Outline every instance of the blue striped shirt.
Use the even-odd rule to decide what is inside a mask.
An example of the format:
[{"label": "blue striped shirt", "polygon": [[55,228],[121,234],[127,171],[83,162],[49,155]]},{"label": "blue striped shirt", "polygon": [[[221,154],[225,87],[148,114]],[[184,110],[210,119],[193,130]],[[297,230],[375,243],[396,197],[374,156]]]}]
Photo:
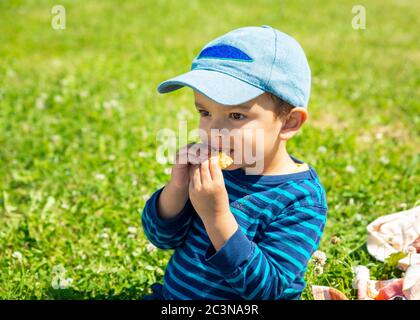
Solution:
[{"label": "blue striped shirt", "polygon": [[[327,211],[326,194],[314,168],[309,165],[309,170],[285,175],[246,175],[242,169],[222,170],[230,204],[230,209],[240,227],[234,233],[217,252],[208,236],[203,223],[188,198],[183,210],[176,217],[164,219],[158,215],[157,208],[158,199],[163,187],[156,191],[146,203],[142,215],[143,229],[148,239],[157,247],[163,249],[175,249],[167,265],[163,281],[162,298],[166,300],[261,300],[298,299],[306,285],[304,278],[308,263],[313,253],[318,247],[325,226]],[[302,163],[299,159],[293,158],[297,163]]]}]

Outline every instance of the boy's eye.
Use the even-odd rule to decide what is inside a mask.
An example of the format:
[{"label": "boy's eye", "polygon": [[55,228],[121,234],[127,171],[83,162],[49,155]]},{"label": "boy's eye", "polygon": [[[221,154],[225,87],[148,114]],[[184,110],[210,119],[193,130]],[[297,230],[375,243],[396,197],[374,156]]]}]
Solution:
[{"label": "boy's eye", "polygon": [[204,117],[210,115],[208,114],[210,113],[205,110],[198,110],[198,111],[200,115],[200,116]]},{"label": "boy's eye", "polygon": [[[242,120],[246,118],[247,117],[243,114],[239,113],[230,113],[229,116],[231,118],[234,120]],[[201,117],[207,117],[211,115],[210,112],[209,112],[205,110],[198,110],[199,113]]]},{"label": "boy's eye", "polygon": [[242,120],[246,118],[246,116],[240,113],[231,113],[230,116],[232,119],[237,120]]}]

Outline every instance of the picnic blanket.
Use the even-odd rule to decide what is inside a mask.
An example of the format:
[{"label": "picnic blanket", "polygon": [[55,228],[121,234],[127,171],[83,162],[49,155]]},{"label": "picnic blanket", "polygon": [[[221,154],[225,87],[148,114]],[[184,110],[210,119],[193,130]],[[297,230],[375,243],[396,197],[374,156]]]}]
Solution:
[{"label": "picnic blanket", "polygon": [[[399,252],[404,252],[408,255],[398,262],[398,268],[406,272],[403,278],[384,280],[371,280],[369,269],[364,266],[358,266],[353,269],[355,273],[353,284],[354,288],[357,289],[359,300],[391,300],[395,299],[420,300],[420,205],[409,210],[404,211],[380,217],[367,226],[368,237],[367,242],[367,248],[369,253],[380,261],[385,261],[391,254]],[[325,286],[319,286],[313,285],[312,292],[315,300],[349,300],[346,296],[337,289]]]},{"label": "picnic blanket", "polygon": [[380,217],[367,226],[368,235],[367,244],[368,252],[378,260],[383,261],[394,253],[401,252],[412,253],[399,261],[399,268],[403,270],[407,269],[409,265],[420,263],[420,205],[409,210],[404,211]]}]

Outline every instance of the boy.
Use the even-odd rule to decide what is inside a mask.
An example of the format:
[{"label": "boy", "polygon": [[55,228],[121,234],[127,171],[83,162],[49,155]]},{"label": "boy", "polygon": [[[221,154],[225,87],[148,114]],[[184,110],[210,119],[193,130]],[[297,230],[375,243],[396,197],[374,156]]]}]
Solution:
[{"label": "boy", "polygon": [[[269,26],[238,28],[208,43],[194,60],[191,71],[161,83],[157,89],[161,94],[187,86],[193,89],[196,107],[200,115],[200,129],[208,135],[213,129],[244,132],[248,129],[254,133],[262,129],[263,139],[256,140],[240,134],[241,144],[225,149],[222,142],[227,139],[225,134],[219,134],[217,143],[211,142],[211,150],[223,151],[236,159],[234,163],[222,171],[216,157],[207,157],[192,151],[189,144],[177,152],[177,160],[186,155],[190,163],[175,163],[172,169],[171,180],[162,188],[156,191],[146,203],[142,216],[142,223],[146,235],[151,242],[161,249],[175,249],[166,269],[163,284],[152,284],[153,293],[143,299],[185,300],[189,299],[248,300],[298,299],[305,286],[304,276],[310,257],[318,247],[325,223],[327,211],[325,192],[314,169],[287,153],[286,141],[295,135],[307,118],[307,108],[310,92],[310,70],[303,50],[293,38]],[[248,148],[254,151],[262,146],[262,151],[253,163],[245,162],[243,156],[235,157],[238,150]]]}]

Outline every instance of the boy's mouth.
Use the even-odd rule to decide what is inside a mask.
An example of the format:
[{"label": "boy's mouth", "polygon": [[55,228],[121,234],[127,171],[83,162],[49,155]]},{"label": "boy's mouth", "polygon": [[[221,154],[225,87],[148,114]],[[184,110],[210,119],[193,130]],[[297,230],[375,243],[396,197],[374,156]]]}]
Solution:
[{"label": "boy's mouth", "polygon": [[215,151],[219,152],[223,152],[224,153],[232,158],[233,158],[234,153],[234,149],[233,148],[229,149],[224,149],[216,147],[211,148]]}]

